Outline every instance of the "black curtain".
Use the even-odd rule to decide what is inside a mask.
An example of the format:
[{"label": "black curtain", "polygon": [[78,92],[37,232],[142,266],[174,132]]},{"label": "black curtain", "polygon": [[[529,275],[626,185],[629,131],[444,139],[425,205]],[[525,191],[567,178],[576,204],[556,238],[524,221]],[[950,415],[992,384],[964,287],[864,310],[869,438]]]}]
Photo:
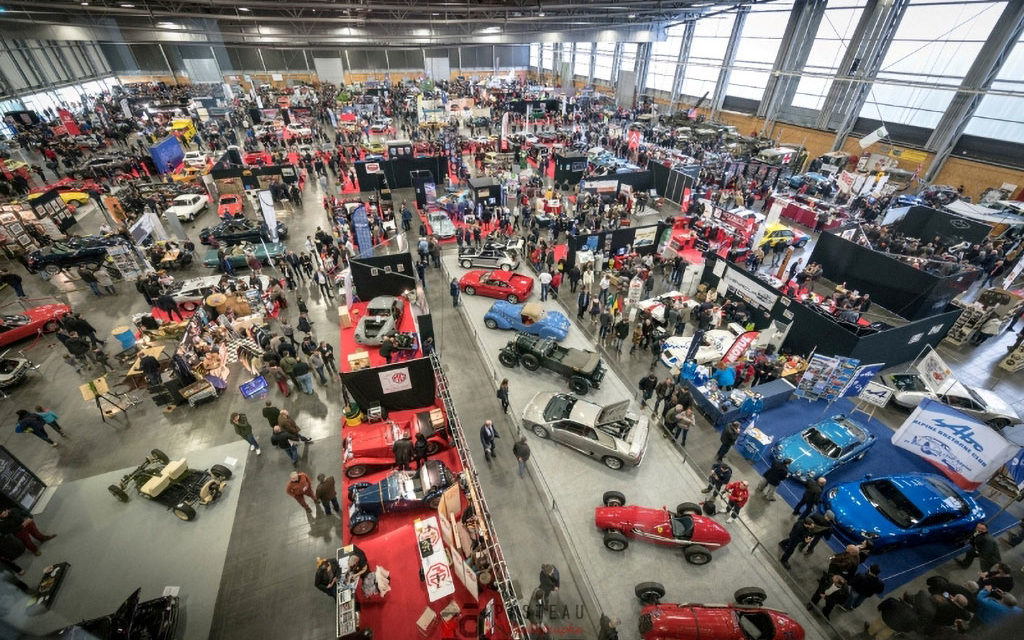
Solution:
[{"label": "black curtain", "polygon": [[416,286],[416,276],[411,254],[401,253],[353,259],[350,263],[353,285],[360,299],[367,302],[373,297],[382,295],[399,296]]},{"label": "black curtain", "polygon": [[[342,382],[353,400],[364,410],[376,401],[388,411],[393,411],[422,408],[434,405],[435,399],[435,381],[433,368],[429,358],[420,358],[414,360],[350,372],[342,374]],[[410,388],[384,394],[382,381]]]}]

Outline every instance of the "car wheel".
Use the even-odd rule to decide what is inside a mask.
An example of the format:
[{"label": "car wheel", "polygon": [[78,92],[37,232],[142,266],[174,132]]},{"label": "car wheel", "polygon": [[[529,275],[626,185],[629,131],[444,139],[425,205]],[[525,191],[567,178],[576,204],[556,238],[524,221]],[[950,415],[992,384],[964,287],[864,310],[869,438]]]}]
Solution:
[{"label": "car wheel", "polygon": [[469,260],[464,260],[460,261],[460,266],[465,269],[470,269],[472,266],[472,262]]},{"label": "car wheel", "polygon": [[55,320],[50,320],[45,323],[42,330],[46,333],[50,333],[54,332],[58,329],[59,323]]},{"label": "car wheel", "polygon": [[745,587],[738,590],[734,594],[734,599],[737,604],[748,606],[761,606],[767,598],[766,592],[762,589],[758,587]]},{"label": "car wheel", "polygon": [[574,376],[570,379],[569,384],[570,390],[579,395],[586,395],[589,390],[589,384],[586,379],[578,376]]},{"label": "car wheel", "polygon": [[425,503],[430,509],[435,510],[439,507],[443,496],[439,493],[426,499]]},{"label": "car wheel", "polygon": [[796,243],[795,248],[802,248],[806,246],[808,242],[808,238],[804,238],[802,239]]},{"label": "car wheel", "polygon": [[549,438],[550,435],[547,429],[542,425],[538,424],[534,424],[532,428],[533,433],[540,438],[545,439]]},{"label": "car wheel", "polygon": [[710,562],[712,558],[710,551],[706,548],[700,545],[692,545],[685,548],[683,553],[685,558],[688,563],[696,565],[704,565]]},{"label": "car wheel", "polygon": [[602,458],[602,462],[609,468],[613,470],[620,470],[623,466],[623,461],[617,457],[611,456],[606,456]]},{"label": "car wheel", "polygon": [[702,513],[701,507],[695,503],[685,502],[676,506],[676,514],[680,516],[687,515],[698,515]]},{"label": "car wheel", "polygon": [[507,263],[505,263],[500,265],[500,269],[504,271],[511,271],[513,266]]},{"label": "car wheel", "polygon": [[191,301],[186,301],[179,304],[180,309],[186,312],[192,312],[199,307],[198,303]]},{"label": "car wheel", "polygon": [[56,275],[60,272],[60,268],[56,265],[52,264],[47,264],[44,268],[46,272],[52,276]]},{"label": "car wheel", "polygon": [[163,464],[167,464],[171,459],[165,453],[158,449],[153,449],[150,453],[150,457],[154,460]]},{"label": "car wheel", "polygon": [[603,505],[609,507],[620,507],[626,505],[626,498],[621,492],[615,491],[608,491],[603,494],[602,501]]},{"label": "car wheel", "polygon": [[115,498],[121,502],[127,503],[129,500],[129,496],[120,486],[116,485],[108,485],[108,490]]},{"label": "car wheel", "polygon": [[1007,427],[1011,423],[1007,420],[1002,418],[995,418],[986,422],[992,428],[998,431],[1003,429]]},{"label": "car wheel", "polygon": [[522,364],[524,368],[530,371],[537,371],[540,367],[540,363],[539,359],[534,355],[529,353],[523,355],[521,359]]},{"label": "car wheel", "polygon": [[464,292],[468,295],[475,295],[475,288],[471,286],[467,286],[466,288],[465,286]]},{"label": "car wheel", "polygon": [[514,294],[511,294],[506,297],[507,302],[511,304],[516,304],[519,300],[518,296]]},{"label": "car wheel", "polygon": [[225,466],[219,464],[215,464],[210,467],[210,473],[219,480],[229,480],[232,476],[232,470]]},{"label": "car wheel", "polygon": [[621,552],[627,549],[629,545],[628,539],[624,535],[617,531],[609,531],[604,534],[603,540],[605,548],[617,552]]},{"label": "car wheel", "polygon": [[637,598],[645,604],[657,604],[665,594],[665,589],[662,584],[655,582],[643,582],[635,586],[634,592]]},{"label": "car wheel", "polygon": [[360,536],[369,534],[377,528],[377,520],[374,516],[367,514],[358,514],[353,516],[350,522],[350,532],[354,535]]},{"label": "car wheel", "polygon": [[434,455],[441,451],[443,447],[441,443],[435,440],[427,440],[427,455]]},{"label": "car wheel", "polygon": [[484,323],[487,328],[492,329],[497,329],[498,327],[496,321],[490,318],[485,318]]},{"label": "car wheel", "polygon": [[515,355],[505,351],[499,353],[498,359],[500,363],[504,366],[511,368],[516,366],[519,362],[518,358]]},{"label": "car wheel", "polygon": [[192,521],[196,516],[196,512],[189,504],[181,503],[173,508],[173,512],[175,516],[184,521]]},{"label": "car wheel", "polygon": [[358,478],[364,476],[368,471],[368,467],[365,465],[354,465],[350,466],[346,466],[344,470],[346,476],[350,478]]}]

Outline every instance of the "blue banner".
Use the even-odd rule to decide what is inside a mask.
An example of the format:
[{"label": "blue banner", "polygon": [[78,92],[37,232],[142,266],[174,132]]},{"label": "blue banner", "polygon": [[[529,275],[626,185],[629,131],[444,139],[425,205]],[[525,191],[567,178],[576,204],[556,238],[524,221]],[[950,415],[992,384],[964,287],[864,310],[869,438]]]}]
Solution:
[{"label": "blue banner", "polygon": [[859,396],[867,384],[885,367],[884,363],[878,364],[864,365],[859,367],[840,397]]},{"label": "blue banner", "polygon": [[170,136],[150,147],[150,154],[159,173],[172,173],[174,169],[182,163],[184,154],[178,139],[173,136]]},{"label": "blue banner", "polygon": [[355,209],[351,215],[351,220],[360,257],[366,258],[373,256],[373,248],[372,235],[370,231],[368,218],[366,209],[364,205],[360,205]]}]

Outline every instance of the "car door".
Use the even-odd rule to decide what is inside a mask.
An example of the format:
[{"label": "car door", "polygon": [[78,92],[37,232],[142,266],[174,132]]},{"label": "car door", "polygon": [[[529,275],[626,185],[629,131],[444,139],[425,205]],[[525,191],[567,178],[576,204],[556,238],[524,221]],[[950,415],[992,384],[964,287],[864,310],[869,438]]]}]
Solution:
[{"label": "car door", "polygon": [[590,456],[594,456],[593,445],[593,441],[587,437],[588,427],[569,420],[563,420],[554,424],[553,438],[565,445],[570,447],[586,455]]},{"label": "car door", "polygon": [[495,298],[504,299],[510,291],[509,286],[507,282],[495,279],[488,279],[488,291],[487,295]]},{"label": "car door", "polygon": [[475,260],[477,265],[482,266],[490,267],[492,268],[497,267],[498,257],[495,251],[490,249],[483,249]]},{"label": "car door", "polygon": [[943,512],[930,515],[922,519],[914,528],[914,533],[915,537],[922,541],[929,541],[947,539],[954,536],[955,528],[948,525],[959,517],[956,513],[948,512]]}]

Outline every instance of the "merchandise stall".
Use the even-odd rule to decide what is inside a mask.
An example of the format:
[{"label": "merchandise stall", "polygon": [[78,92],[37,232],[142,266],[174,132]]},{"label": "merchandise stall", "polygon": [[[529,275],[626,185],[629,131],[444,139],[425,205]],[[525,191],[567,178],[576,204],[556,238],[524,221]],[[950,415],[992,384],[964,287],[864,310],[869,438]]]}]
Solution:
[{"label": "merchandise stall", "polygon": [[[775,195],[765,208],[769,210],[773,210],[778,207],[779,216],[808,228],[822,231],[836,228],[841,226],[846,215],[845,209],[824,201],[804,196],[787,196]],[[821,217],[822,224],[818,225]]]},{"label": "merchandise stall", "polygon": [[951,328],[943,342],[957,346],[961,346],[969,342],[977,333],[984,324],[994,317],[999,319],[1000,325],[999,332],[1001,333],[1017,315],[1024,304],[1024,296],[1012,291],[998,288],[988,288],[980,293],[973,303],[965,304],[959,299],[953,299],[952,305],[963,309],[963,312]]}]

